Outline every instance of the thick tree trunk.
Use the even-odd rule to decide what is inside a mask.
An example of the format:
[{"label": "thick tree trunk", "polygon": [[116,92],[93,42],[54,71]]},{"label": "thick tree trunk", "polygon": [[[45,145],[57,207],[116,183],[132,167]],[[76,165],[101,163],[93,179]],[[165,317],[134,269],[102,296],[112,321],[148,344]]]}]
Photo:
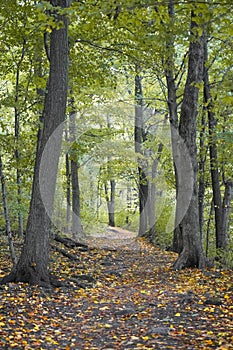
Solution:
[{"label": "thick tree trunk", "polygon": [[[174,264],[174,269],[181,269],[187,267],[194,267],[203,268],[205,265],[205,259],[200,234],[198,206],[197,169],[196,129],[196,123],[199,87],[196,85],[202,81],[203,73],[204,54],[203,47],[203,37],[196,37],[195,32],[197,25],[194,21],[194,16],[192,13],[191,24],[191,32],[195,36],[190,43],[189,50],[188,72],[181,109],[179,128],[180,144],[180,152],[178,180],[178,186],[177,208],[178,214],[184,210],[184,203],[190,202],[188,197],[192,192],[190,203],[185,214],[180,223],[180,228],[183,240],[183,247],[176,262]],[[190,157],[192,167],[190,167],[185,157]],[[189,154],[184,154],[186,147]]]},{"label": "thick tree trunk", "polygon": [[[58,21],[62,21],[64,25],[60,30],[53,29],[51,33],[50,48],[50,68],[47,93],[45,98],[43,116],[43,127],[42,131],[38,133],[38,138],[32,192],[29,215],[24,243],[19,260],[16,266],[9,275],[2,279],[1,283],[6,283],[12,281],[18,282],[18,281],[41,285],[50,285],[52,280],[48,270],[49,256],[49,241],[51,221],[56,183],[57,170],[60,153],[62,137],[62,127],[55,137],[51,134],[63,123],[65,117],[67,96],[68,78],[68,21],[65,16],[53,13]],[[64,8],[69,6],[69,0],[51,0],[51,5]],[[46,208],[42,198],[42,191],[46,196]],[[48,141],[47,153],[43,154],[43,152]],[[43,168],[41,166],[42,155],[43,155]]]}]

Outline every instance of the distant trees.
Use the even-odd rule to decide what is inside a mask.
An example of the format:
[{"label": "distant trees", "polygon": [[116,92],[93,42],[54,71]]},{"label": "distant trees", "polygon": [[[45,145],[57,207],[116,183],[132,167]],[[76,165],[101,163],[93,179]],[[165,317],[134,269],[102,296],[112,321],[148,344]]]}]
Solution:
[{"label": "distant trees", "polygon": [[[231,4],[189,2],[185,4],[170,0],[165,3],[133,3],[129,0],[117,7],[114,1],[86,1],[84,7],[81,1],[53,0],[44,2],[36,1],[22,1],[10,4],[12,12],[3,4],[0,11],[2,60],[0,74],[1,87],[0,92],[2,118],[0,124],[1,155],[3,160],[7,183],[9,210],[14,229],[26,230],[25,244],[16,269],[8,276],[8,280],[25,280],[35,283],[51,283],[47,266],[49,253],[48,248],[51,219],[59,228],[73,234],[73,238],[79,239],[88,227],[96,228],[97,222],[112,225],[122,225],[138,231],[139,236],[147,236],[153,242],[176,251],[180,255],[173,267],[178,268],[205,266],[204,245],[208,254],[216,255],[218,250],[228,250],[232,243],[232,166],[229,160],[232,152],[232,52],[229,48],[233,31]],[[39,185],[39,171],[42,154],[53,132],[74,110],[78,113],[76,118],[67,122],[65,142],[70,146],[59,168],[58,194],[55,198],[56,217],[52,210],[61,139],[61,134],[54,142],[54,159],[43,159],[47,165],[41,171],[42,181]],[[31,164],[35,160],[32,197],[30,202],[30,186],[33,170]],[[49,199],[44,208],[39,186]],[[35,157],[36,129],[39,124],[39,132]],[[10,16],[9,12],[17,13],[16,24]],[[66,108],[66,94],[73,103]],[[35,43],[46,46],[43,53]],[[53,179],[49,178],[49,169],[54,171]],[[28,211],[29,215],[27,225],[23,227]],[[67,34],[69,19],[69,49]],[[20,27],[22,31],[16,33],[15,27]],[[211,207],[216,217],[213,222]],[[164,136],[159,135],[158,129]]]}]

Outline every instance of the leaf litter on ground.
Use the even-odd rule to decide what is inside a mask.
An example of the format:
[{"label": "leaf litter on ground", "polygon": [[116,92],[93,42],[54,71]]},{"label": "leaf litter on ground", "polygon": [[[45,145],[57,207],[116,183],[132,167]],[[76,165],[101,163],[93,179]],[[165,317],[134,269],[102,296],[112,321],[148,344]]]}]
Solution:
[{"label": "leaf litter on ground", "polygon": [[[171,269],[172,264],[176,258],[176,254],[160,250],[141,239],[137,239],[133,233],[119,229],[109,229],[106,235],[92,237],[86,240],[90,249],[80,252],[78,248],[69,249],[69,253],[76,256],[78,260],[72,260],[52,249],[51,270],[64,281],[69,280],[69,285],[53,290],[48,290],[22,283],[3,285],[0,290],[0,349],[78,349],[82,350],[139,349],[233,349],[233,284],[232,271],[212,269],[204,271],[196,269],[186,269],[178,272]],[[0,277],[10,270],[10,261],[6,248],[0,251]]]}]

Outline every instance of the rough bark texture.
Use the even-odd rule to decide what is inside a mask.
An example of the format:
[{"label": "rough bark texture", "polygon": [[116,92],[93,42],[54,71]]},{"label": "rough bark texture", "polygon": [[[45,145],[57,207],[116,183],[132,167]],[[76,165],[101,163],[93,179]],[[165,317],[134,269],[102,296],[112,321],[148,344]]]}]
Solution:
[{"label": "rough bark texture", "polygon": [[[174,264],[174,269],[181,269],[187,267],[194,267],[203,268],[205,265],[205,259],[200,234],[198,206],[197,170],[196,128],[196,123],[199,87],[196,85],[202,81],[203,73],[204,52],[203,47],[203,37],[196,37],[194,34],[194,29],[198,25],[194,22],[194,18],[192,14],[191,25],[191,30],[193,37],[189,47],[189,52],[188,71],[181,110],[179,127],[180,143],[180,159],[178,179],[178,189],[177,208],[179,217],[179,211],[184,209],[184,201],[187,200],[187,193],[193,192],[190,203],[184,216],[180,223],[180,228],[183,240],[183,247],[176,262]],[[192,166],[192,169],[184,162],[183,151],[187,147]]]},{"label": "rough bark texture", "polygon": [[[60,152],[62,136],[62,130],[55,137],[51,136],[55,130],[64,120],[66,108],[68,77],[68,21],[66,17],[55,13],[57,20],[63,21],[64,27],[58,30],[53,29],[51,33],[50,48],[50,68],[47,93],[45,98],[43,116],[43,128],[38,137],[31,201],[25,239],[19,260],[16,266],[9,275],[4,278],[0,283],[6,283],[12,281],[18,282],[18,281],[41,285],[50,285],[52,280],[48,270],[49,256],[49,239],[54,197],[58,164]],[[50,0],[52,5],[64,8],[69,6],[69,0]],[[48,140],[50,140],[50,145],[49,154],[45,155],[44,165],[43,169],[39,169],[44,149]],[[42,200],[40,189],[42,188],[47,191],[48,202],[45,206]]]}]

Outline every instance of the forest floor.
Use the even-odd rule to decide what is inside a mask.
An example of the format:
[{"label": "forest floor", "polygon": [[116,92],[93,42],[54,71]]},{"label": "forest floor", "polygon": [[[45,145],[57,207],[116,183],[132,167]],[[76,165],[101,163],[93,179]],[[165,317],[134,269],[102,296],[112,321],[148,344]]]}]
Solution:
[{"label": "forest floor", "polygon": [[[173,271],[171,267],[176,258],[176,254],[160,250],[141,239],[136,239],[135,233],[116,228],[107,230],[106,234],[96,235],[87,240],[90,249],[73,248],[68,251],[76,256],[78,260],[72,260],[53,250],[51,256],[51,270],[63,280],[70,279],[69,286],[51,290],[20,283],[0,286],[0,349],[74,349],[78,350],[145,349],[233,349],[233,282],[232,271],[216,269],[201,271],[197,269],[188,269],[181,271]],[[0,253],[0,276],[6,274],[11,267],[7,246],[3,243]],[[57,247],[64,248],[61,243],[56,243]]]}]

